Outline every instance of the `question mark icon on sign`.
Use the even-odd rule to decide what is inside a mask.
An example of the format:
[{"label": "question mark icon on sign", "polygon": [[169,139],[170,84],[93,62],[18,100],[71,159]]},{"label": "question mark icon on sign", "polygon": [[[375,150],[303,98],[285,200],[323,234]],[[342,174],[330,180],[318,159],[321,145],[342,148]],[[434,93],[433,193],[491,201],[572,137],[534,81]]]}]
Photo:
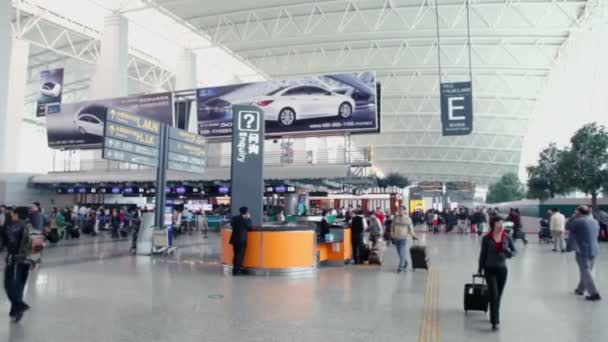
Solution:
[{"label": "question mark icon on sign", "polygon": [[246,122],[246,128],[248,129],[252,129],[252,126],[256,119],[254,115],[250,113],[246,113],[243,117],[243,118]]}]

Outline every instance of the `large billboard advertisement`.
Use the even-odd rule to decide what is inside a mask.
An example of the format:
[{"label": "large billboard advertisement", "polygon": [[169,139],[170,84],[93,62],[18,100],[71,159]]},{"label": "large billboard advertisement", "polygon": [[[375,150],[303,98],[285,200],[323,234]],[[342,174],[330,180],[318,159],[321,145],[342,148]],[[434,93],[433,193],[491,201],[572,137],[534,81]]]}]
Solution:
[{"label": "large billboard advertisement", "polygon": [[57,112],[50,111],[47,115],[47,134],[49,147],[60,149],[74,149],[101,148],[103,144],[105,125],[108,108],[113,108],[172,125],[173,121],[173,98],[171,92],[163,93],[91,101],[63,104]]},{"label": "large billboard advertisement", "polygon": [[252,105],[260,108],[264,113],[266,136],[306,134],[333,132],[379,132],[379,116],[375,73],[371,72],[342,74],[315,76],[289,80],[281,80],[197,89],[197,95],[199,134],[208,137],[224,137],[232,135],[233,105]]},{"label": "large billboard advertisement", "polygon": [[45,70],[40,73],[40,83],[39,96],[37,102],[37,106],[36,117],[42,117],[46,115],[50,107],[59,108],[59,105],[62,101],[62,97],[64,82],[64,68],[59,68],[61,69]]}]

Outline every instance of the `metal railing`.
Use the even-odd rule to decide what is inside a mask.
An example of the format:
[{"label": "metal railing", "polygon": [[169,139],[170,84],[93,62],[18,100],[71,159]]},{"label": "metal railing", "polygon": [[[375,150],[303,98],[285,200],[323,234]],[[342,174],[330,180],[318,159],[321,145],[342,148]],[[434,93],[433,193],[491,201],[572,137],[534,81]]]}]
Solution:
[{"label": "metal railing", "polygon": [[[288,153],[282,152],[266,152],[264,158],[265,166],[313,165],[367,165],[371,163],[372,157],[371,148],[365,147],[349,150],[341,149],[326,151],[293,151]],[[67,160],[59,165],[55,165],[53,172],[70,172],[93,171],[126,170],[148,170],[152,168],[134,164],[98,159],[90,159],[86,160]],[[229,168],[231,163],[231,157],[229,153],[222,155],[210,155],[207,159],[207,167],[212,168]]]}]

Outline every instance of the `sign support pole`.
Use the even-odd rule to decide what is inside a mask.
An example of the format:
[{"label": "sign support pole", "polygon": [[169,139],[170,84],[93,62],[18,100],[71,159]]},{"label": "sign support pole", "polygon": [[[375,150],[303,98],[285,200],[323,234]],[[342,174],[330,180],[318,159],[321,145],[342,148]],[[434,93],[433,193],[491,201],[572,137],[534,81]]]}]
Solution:
[{"label": "sign support pole", "polygon": [[164,227],[164,214],[166,199],[166,176],[168,160],[167,156],[168,142],[168,126],[162,123],[160,131],[160,138],[159,155],[157,172],[156,183],[156,189],[155,218],[154,222],[156,227]]}]

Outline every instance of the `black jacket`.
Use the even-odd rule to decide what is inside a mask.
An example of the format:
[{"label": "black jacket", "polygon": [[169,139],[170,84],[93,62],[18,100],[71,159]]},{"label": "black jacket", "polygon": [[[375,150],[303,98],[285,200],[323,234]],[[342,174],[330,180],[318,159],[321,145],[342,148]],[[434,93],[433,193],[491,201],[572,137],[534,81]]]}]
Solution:
[{"label": "black jacket", "polygon": [[2,239],[7,249],[8,255],[16,255],[20,253],[19,249],[20,249],[22,239],[24,234],[26,230],[26,225],[23,221],[19,221],[14,223],[7,225],[4,230]]},{"label": "black jacket", "polygon": [[330,226],[326,218],[325,217],[321,220],[319,228],[319,236],[320,238],[324,238],[326,234],[329,234],[330,232]]},{"label": "black jacket", "polygon": [[364,218],[358,215],[353,217],[351,223],[352,235],[355,236],[361,236],[363,233],[364,228],[364,224],[363,222]]},{"label": "black jacket", "polygon": [[481,270],[487,268],[506,268],[506,260],[512,257],[516,254],[516,250],[512,238],[507,234],[503,242],[503,250],[501,251],[497,250],[494,241],[488,233],[482,238],[478,270],[481,274]]},{"label": "black jacket", "polygon": [[240,216],[233,217],[231,221],[232,230],[232,234],[229,242],[233,245],[243,245],[247,243],[247,235],[248,231],[252,228],[252,224],[251,219],[243,217],[242,215],[238,215]]}]

